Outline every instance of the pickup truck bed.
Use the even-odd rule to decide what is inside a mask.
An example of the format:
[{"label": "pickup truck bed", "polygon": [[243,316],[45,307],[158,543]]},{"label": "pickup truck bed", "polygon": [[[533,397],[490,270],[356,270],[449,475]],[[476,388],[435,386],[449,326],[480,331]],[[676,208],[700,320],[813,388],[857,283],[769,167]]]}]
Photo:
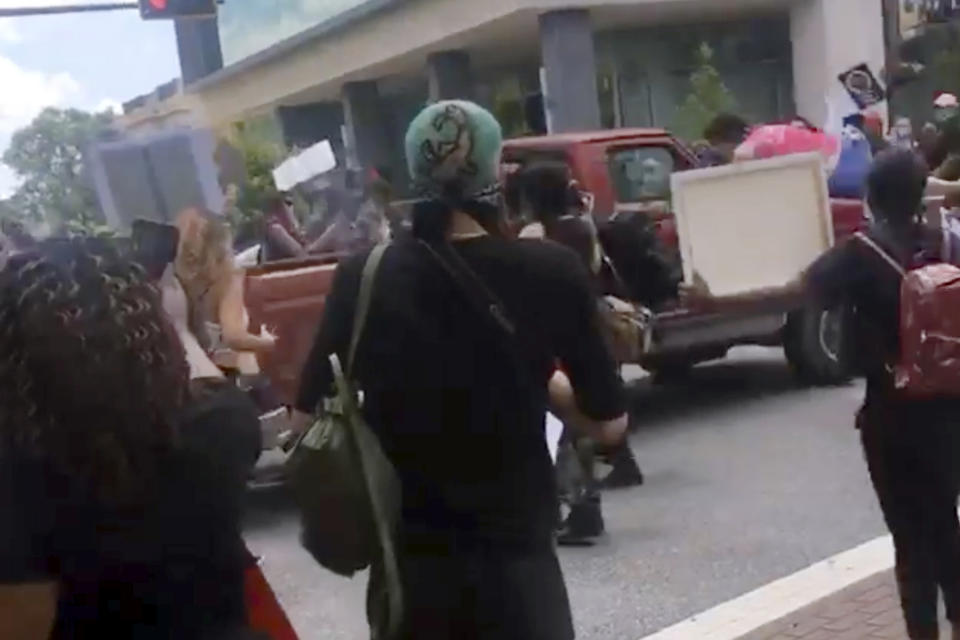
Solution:
[{"label": "pickup truck bed", "polygon": [[[843,379],[845,375],[837,357],[845,328],[843,310],[808,309],[799,301],[780,309],[762,305],[751,311],[717,314],[678,309],[659,314],[655,320],[653,350],[640,364],[651,371],[681,369],[700,361],[722,357],[731,346],[742,344],[784,344],[788,358],[803,378],[814,383],[832,383]],[[294,402],[299,375],[313,341],[330,287],[338,256],[323,256],[304,260],[284,261],[250,269],[247,276],[246,299],[252,326],[265,325],[279,337],[278,349],[259,363],[285,404]],[[634,210],[650,217],[666,249],[676,251],[676,229],[668,198],[634,203],[617,203],[617,193],[611,181],[611,161],[620,151],[651,149],[661,157],[666,149],[674,161],[674,172],[693,168],[695,160],[690,152],[664,130],[616,130],[519,139],[505,143],[504,162],[520,165],[532,159],[564,160],[579,183],[596,197],[596,215],[601,218],[620,210]],[[862,227],[866,221],[863,204],[860,200],[831,200],[835,238],[840,241]]]},{"label": "pickup truck bed", "polygon": [[338,256],[323,256],[315,258],[280,261],[248,270],[245,286],[245,300],[252,327],[265,326],[279,338],[275,352],[259,357],[260,368],[268,378],[284,404],[294,404],[301,370],[311,347],[322,316],[326,297],[331,289]]}]

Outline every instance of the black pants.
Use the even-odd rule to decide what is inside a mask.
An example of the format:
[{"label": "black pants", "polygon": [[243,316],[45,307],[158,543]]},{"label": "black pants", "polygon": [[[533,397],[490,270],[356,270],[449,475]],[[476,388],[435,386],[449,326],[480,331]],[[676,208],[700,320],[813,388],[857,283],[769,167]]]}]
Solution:
[{"label": "black pants", "polygon": [[915,640],[938,639],[938,590],[943,592],[949,621],[960,622],[960,522],[957,515],[958,495],[960,488],[960,407],[928,404],[909,406],[903,403],[883,403],[862,410],[858,420],[869,470],[887,525],[892,533],[896,555],[896,573],[903,611],[910,637]]},{"label": "black pants", "polygon": [[404,590],[404,625],[399,640],[572,640],[574,636],[570,606],[560,566],[554,550],[550,547],[530,551],[481,549],[461,550],[439,547],[403,548],[399,556]]}]

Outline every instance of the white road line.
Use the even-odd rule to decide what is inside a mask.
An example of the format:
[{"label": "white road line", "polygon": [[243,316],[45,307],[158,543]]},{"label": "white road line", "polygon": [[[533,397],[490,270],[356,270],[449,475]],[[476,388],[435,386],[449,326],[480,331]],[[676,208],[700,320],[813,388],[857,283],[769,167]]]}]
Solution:
[{"label": "white road line", "polygon": [[733,640],[881,572],[892,568],[894,563],[892,540],[886,535],[834,556],[772,583],[692,617],[675,625],[648,636],[641,640]]}]

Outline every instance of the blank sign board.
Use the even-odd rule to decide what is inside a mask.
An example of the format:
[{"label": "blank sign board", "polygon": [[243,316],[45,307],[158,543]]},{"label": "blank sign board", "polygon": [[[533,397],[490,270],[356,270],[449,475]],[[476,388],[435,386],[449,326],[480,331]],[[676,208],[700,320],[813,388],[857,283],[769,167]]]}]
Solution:
[{"label": "blank sign board", "polygon": [[826,183],[820,154],[800,154],[672,174],[672,189],[686,283],[692,283],[694,271],[705,281],[714,295],[729,295],[785,285],[794,279],[821,253],[833,244],[833,231]]}]

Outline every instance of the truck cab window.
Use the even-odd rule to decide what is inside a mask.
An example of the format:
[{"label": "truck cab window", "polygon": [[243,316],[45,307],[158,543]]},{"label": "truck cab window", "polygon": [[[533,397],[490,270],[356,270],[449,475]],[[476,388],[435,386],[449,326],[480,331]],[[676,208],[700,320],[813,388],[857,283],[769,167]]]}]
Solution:
[{"label": "truck cab window", "polygon": [[613,150],[609,156],[609,169],[617,200],[624,203],[657,200],[670,200],[670,176],[674,169],[674,159],[669,150],[661,147],[643,147],[639,148]]}]

